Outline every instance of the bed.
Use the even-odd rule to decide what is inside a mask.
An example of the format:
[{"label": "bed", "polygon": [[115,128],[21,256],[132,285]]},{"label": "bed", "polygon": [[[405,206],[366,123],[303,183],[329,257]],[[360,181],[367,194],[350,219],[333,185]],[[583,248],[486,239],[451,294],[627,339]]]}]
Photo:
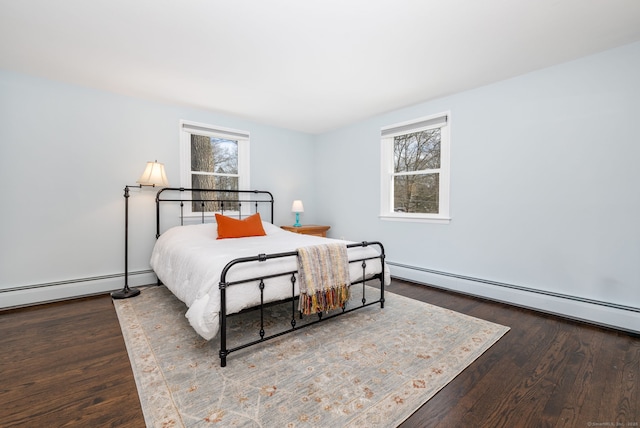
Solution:
[{"label": "bed", "polygon": [[[165,188],[158,191],[156,198],[156,243],[153,249],[150,263],[159,280],[179,299],[187,305],[186,317],[196,332],[208,341],[219,334],[221,366],[226,366],[227,356],[231,353],[316,323],[374,304],[384,307],[384,287],[390,283],[390,276],[384,260],[384,248],[380,242],[351,242],[290,232],[273,225],[273,196],[267,191],[255,191],[173,188]],[[362,301],[342,305],[336,310],[313,314],[314,322],[300,323],[300,293],[299,250],[328,244],[345,245],[348,262],[347,268],[350,286],[362,285]],[[227,349],[227,318],[246,310],[257,310],[263,312],[267,304],[291,300],[291,314],[288,328],[268,335],[263,322],[254,340]],[[245,224],[243,220],[256,222],[258,217],[264,235],[221,239],[218,228],[235,218]],[[379,281],[379,293],[370,299],[365,292],[366,281]],[[195,222],[193,216],[185,216],[185,205],[201,212]],[[179,224],[168,226],[164,232],[163,216],[172,219],[179,219]],[[219,213],[213,223],[209,210],[214,210]],[[177,212],[169,208],[171,204],[179,207]]]}]

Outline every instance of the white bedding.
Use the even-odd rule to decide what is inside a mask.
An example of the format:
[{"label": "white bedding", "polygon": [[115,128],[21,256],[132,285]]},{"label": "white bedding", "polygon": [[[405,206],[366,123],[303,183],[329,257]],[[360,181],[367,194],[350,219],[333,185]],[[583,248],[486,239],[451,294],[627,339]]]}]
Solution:
[{"label": "white bedding", "polygon": [[[217,225],[213,223],[174,227],[163,233],[156,242],[151,257],[151,266],[160,280],[182,301],[189,307],[186,316],[197,333],[207,340],[215,337],[219,329],[219,312],[220,308],[219,285],[221,271],[228,262],[239,257],[252,257],[264,253],[268,254],[292,251],[304,246],[326,243],[329,238],[325,238],[288,232],[269,223],[262,222],[267,236],[226,239],[217,240]],[[296,257],[288,257],[260,262],[243,263],[230,269],[226,279],[232,281],[274,273],[297,270]],[[260,296],[257,281],[251,283],[234,285],[227,288],[227,314],[260,304]],[[289,275],[265,280],[265,303],[291,297],[291,283]],[[350,260],[378,254],[378,246],[350,248],[348,252]],[[366,277],[381,271],[380,259],[367,261]],[[351,282],[362,278],[362,268],[359,263],[352,263],[350,267]],[[389,269],[385,266],[385,285],[390,283]],[[297,282],[294,293],[298,294]],[[334,242],[348,242],[330,239]]]}]

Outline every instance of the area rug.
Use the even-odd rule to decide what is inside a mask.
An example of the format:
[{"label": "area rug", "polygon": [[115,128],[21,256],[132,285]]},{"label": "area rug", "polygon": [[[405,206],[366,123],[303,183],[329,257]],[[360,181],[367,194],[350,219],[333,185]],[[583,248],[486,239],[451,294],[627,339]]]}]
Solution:
[{"label": "area rug", "polygon": [[[228,355],[227,367],[220,368],[217,338],[207,342],[195,333],[184,316],[187,308],[163,286],[146,288],[137,298],[114,301],[130,358],[146,423],[149,427],[193,427],[210,426],[243,427],[393,427],[400,424],[502,337],[509,328],[391,293],[385,293],[385,308],[371,306]],[[231,336],[257,336],[258,313],[233,316],[230,326]],[[290,304],[272,306],[267,321],[267,335],[276,323],[290,319]],[[366,287],[366,294],[380,292]],[[351,301],[359,302],[362,297],[354,296]]]}]

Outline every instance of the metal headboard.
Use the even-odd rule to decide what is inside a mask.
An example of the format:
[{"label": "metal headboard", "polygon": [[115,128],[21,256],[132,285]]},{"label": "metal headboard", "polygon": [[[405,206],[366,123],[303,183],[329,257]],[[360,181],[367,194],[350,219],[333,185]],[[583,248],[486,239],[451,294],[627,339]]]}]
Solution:
[{"label": "metal headboard", "polygon": [[[160,218],[160,207],[161,203],[179,203],[180,209],[180,225],[184,225],[184,202],[192,204],[199,203],[201,208],[200,214],[201,222],[205,224],[205,219],[207,215],[212,215],[215,211],[224,215],[225,209],[230,212],[232,207],[237,207],[238,219],[243,217],[242,209],[243,203],[253,207],[252,214],[258,212],[260,207],[267,203],[270,216],[268,221],[273,223],[274,209],[274,201],[273,196],[269,191],[251,190],[206,189],[196,188],[162,188],[157,192],[156,199],[156,238],[160,237],[160,227],[161,223]],[[205,210],[208,204],[213,205],[216,210]],[[185,195],[191,196],[185,199]]]}]

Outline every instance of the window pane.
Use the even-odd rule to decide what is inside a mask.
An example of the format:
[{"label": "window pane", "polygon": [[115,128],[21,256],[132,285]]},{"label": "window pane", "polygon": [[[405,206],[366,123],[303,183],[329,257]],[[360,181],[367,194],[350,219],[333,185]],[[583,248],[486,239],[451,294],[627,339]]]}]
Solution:
[{"label": "window pane", "polygon": [[191,134],[191,170],[194,171],[214,173],[238,174],[238,142],[236,141],[213,137]]},{"label": "window pane", "polygon": [[394,166],[395,172],[408,172],[421,171],[440,168],[440,160],[441,132],[440,128],[439,128],[407,134],[394,137]]},{"label": "window pane", "polygon": [[[192,194],[192,199],[224,199],[224,203],[204,202],[204,208],[201,202],[193,202],[192,207],[193,212],[208,212],[219,212],[224,208],[224,212],[231,211],[239,211],[239,206],[238,202],[233,202],[238,200],[238,194],[233,192],[225,193],[227,192],[198,192],[194,191]],[[238,177],[232,177],[192,174],[192,188],[201,189],[238,190]]]},{"label": "window pane", "polygon": [[439,210],[439,174],[434,174],[408,175],[394,176],[394,212],[438,214]]}]

